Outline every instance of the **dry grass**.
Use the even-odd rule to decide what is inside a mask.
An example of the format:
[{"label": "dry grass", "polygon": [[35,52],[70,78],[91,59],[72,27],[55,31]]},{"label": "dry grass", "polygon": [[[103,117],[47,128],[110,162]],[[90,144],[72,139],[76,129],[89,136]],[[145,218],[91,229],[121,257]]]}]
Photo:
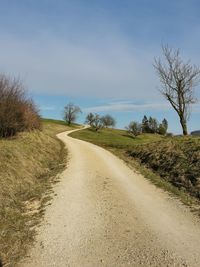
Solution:
[{"label": "dry grass", "polygon": [[6,266],[14,266],[21,256],[25,255],[28,245],[33,241],[35,232],[34,227],[39,221],[44,209],[44,204],[49,198],[47,192],[50,191],[52,183],[56,181],[56,174],[62,170],[66,163],[66,152],[62,143],[56,138],[56,134],[69,129],[65,124],[53,123],[46,120],[43,124],[43,131],[34,131],[30,133],[21,133],[16,138],[4,140],[0,138],[0,227],[0,257]]},{"label": "dry grass", "polygon": [[128,152],[128,156],[139,159],[141,163],[152,169],[156,173],[160,175],[164,180],[169,182],[176,187],[183,191],[188,192],[192,196],[200,199],[200,138],[196,137],[176,137],[164,140],[150,143],[145,145],[138,145],[131,148]]}]

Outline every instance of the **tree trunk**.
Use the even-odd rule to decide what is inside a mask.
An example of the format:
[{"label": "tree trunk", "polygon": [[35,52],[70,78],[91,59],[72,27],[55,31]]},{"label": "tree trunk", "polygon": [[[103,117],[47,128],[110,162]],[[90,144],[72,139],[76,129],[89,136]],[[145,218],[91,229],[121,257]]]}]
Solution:
[{"label": "tree trunk", "polygon": [[180,122],[182,127],[183,133],[183,135],[188,135],[187,124],[185,120],[186,119],[180,118]]}]

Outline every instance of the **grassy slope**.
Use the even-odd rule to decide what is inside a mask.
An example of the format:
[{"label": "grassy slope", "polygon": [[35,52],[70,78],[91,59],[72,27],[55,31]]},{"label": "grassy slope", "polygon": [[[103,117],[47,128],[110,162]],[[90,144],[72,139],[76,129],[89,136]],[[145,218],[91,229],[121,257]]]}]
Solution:
[{"label": "grassy slope", "polygon": [[134,158],[139,158],[142,163],[148,166],[166,180],[173,184],[175,186],[189,193],[196,198],[200,199],[200,138],[190,137],[176,137],[174,138],[167,139],[164,141],[159,141],[155,143],[150,143],[145,146],[137,146],[134,148],[129,150],[128,154]]},{"label": "grassy slope", "polygon": [[87,129],[82,131],[81,131],[71,134],[71,136],[91,142],[104,147],[116,148],[123,149],[127,149],[137,144],[144,144],[149,143],[153,141],[157,141],[162,140],[165,138],[159,135],[147,134],[141,135],[136,138],[134,138],[130,135],[124,130],[112,129],[103,129],[97,132],[96,132],[91,129]]},{"label": "grassy slope", "polygon": [[[158,186],[163,188],[178,195],[185,204],[189,204],[196,203],[196,200],[187,193],[189,192],[192,196],[194,191],[199,191],[199,187],[195,185],[195,190],[192,191],[191,183],[187,181],[184,183],[189,175],[198,181],[200,170],[200,138],[195,138],[189,137],[185,138],[179,137],[167,137],[151,134],[144,134],[134,138],[122,130],[103,129],[97,133],[90,129],[89,129],[71,134],[73,137],[88,141],[106,148],[110,150],[129,164],[129,166],[133,167]],[[177,183],[177,175],[180,179]]]},{"label": "grassy slope", "polygon": [[27,246],[34,238],[34,225],[39,222],[44,206],[45,201],[49,198],[45,193],[50,190],[52,182],[55,181],[55,176],[64,167],[66,160],[66,152],[62,143],[56,137],[57,133],[71,129],[62,122],[49,120],[43,120],[43,132],[36,131],[29,133],[25,132],[20,134],[15,138],[6,140],[0,139],[0,216],[0,257],[6,264],[6,266],[14,266],[18,259],[26,252]]}]

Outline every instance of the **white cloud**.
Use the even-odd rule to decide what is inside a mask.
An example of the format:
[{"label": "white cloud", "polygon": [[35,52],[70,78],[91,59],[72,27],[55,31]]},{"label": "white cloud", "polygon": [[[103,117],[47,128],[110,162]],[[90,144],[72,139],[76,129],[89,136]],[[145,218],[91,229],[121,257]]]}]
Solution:
[{"label": "white cloud", "polygon": [[84,112],[122,112],[143,111],[147,111],[154,110],[159,111],[168,110],[170,107],[171,106],[167,103],[150,103],[136,104],[129,102],[125,101],[122,101],[118,102],[112,102],[105,105],[101,105],[87,108],[83,109]]}]

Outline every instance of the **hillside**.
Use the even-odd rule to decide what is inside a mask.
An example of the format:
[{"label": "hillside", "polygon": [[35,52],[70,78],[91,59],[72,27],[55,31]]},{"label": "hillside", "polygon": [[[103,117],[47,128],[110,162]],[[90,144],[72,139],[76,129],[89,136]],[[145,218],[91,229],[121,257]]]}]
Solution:
[{"label": "hillside", "polygon": [[128,150],[127,154],[131,157],[139,159],[141,163],[149,167],[155,172],[159,174],[162,178],[171,183],[175,186],[189,193],[193,196],[200,199],[200,138],[182,137],[176,137],[164,140],[150,143],[145,145],[138,145]]},{"label": "hillside", "polygon": [[199,179],[200,167],[200,138],[194,137],[166,137],[154,134],[144,134],[134,138],[125,131],[112,129],[104,129],[96,133],[91,128],[80,132],[73,133],[71,137],[82,139],[104,147],[112,151],[124,160],[130,165],[137,169],[148,178],[152,180],[156,184],[180,196],[184,202],[188,204],[191,200],[187,195],[188,193],[198,199],[200,198],[200,183]]},{"label": "hillside", "polygon": [[191,132],[191,135],[196,136],[200,136],[200,130],[196,131]]},{"label": "hillside", "polygon": [[0,215],[0,259],[6,262],[6,266],[12,266],[17,261],[19,257],[25,253],[27,246],[34,239],[34,226],[41,217],[45,203],[49,198],[47,193],[51,188],[51,184],[56,181],[55,176],[64,168],[66,161],[66,151],[62,143],[56,138],[56,134],[72,128],[66,126],[63,121],[43,120],[43,131],[24,132],[11,139],[0,139]]}]

